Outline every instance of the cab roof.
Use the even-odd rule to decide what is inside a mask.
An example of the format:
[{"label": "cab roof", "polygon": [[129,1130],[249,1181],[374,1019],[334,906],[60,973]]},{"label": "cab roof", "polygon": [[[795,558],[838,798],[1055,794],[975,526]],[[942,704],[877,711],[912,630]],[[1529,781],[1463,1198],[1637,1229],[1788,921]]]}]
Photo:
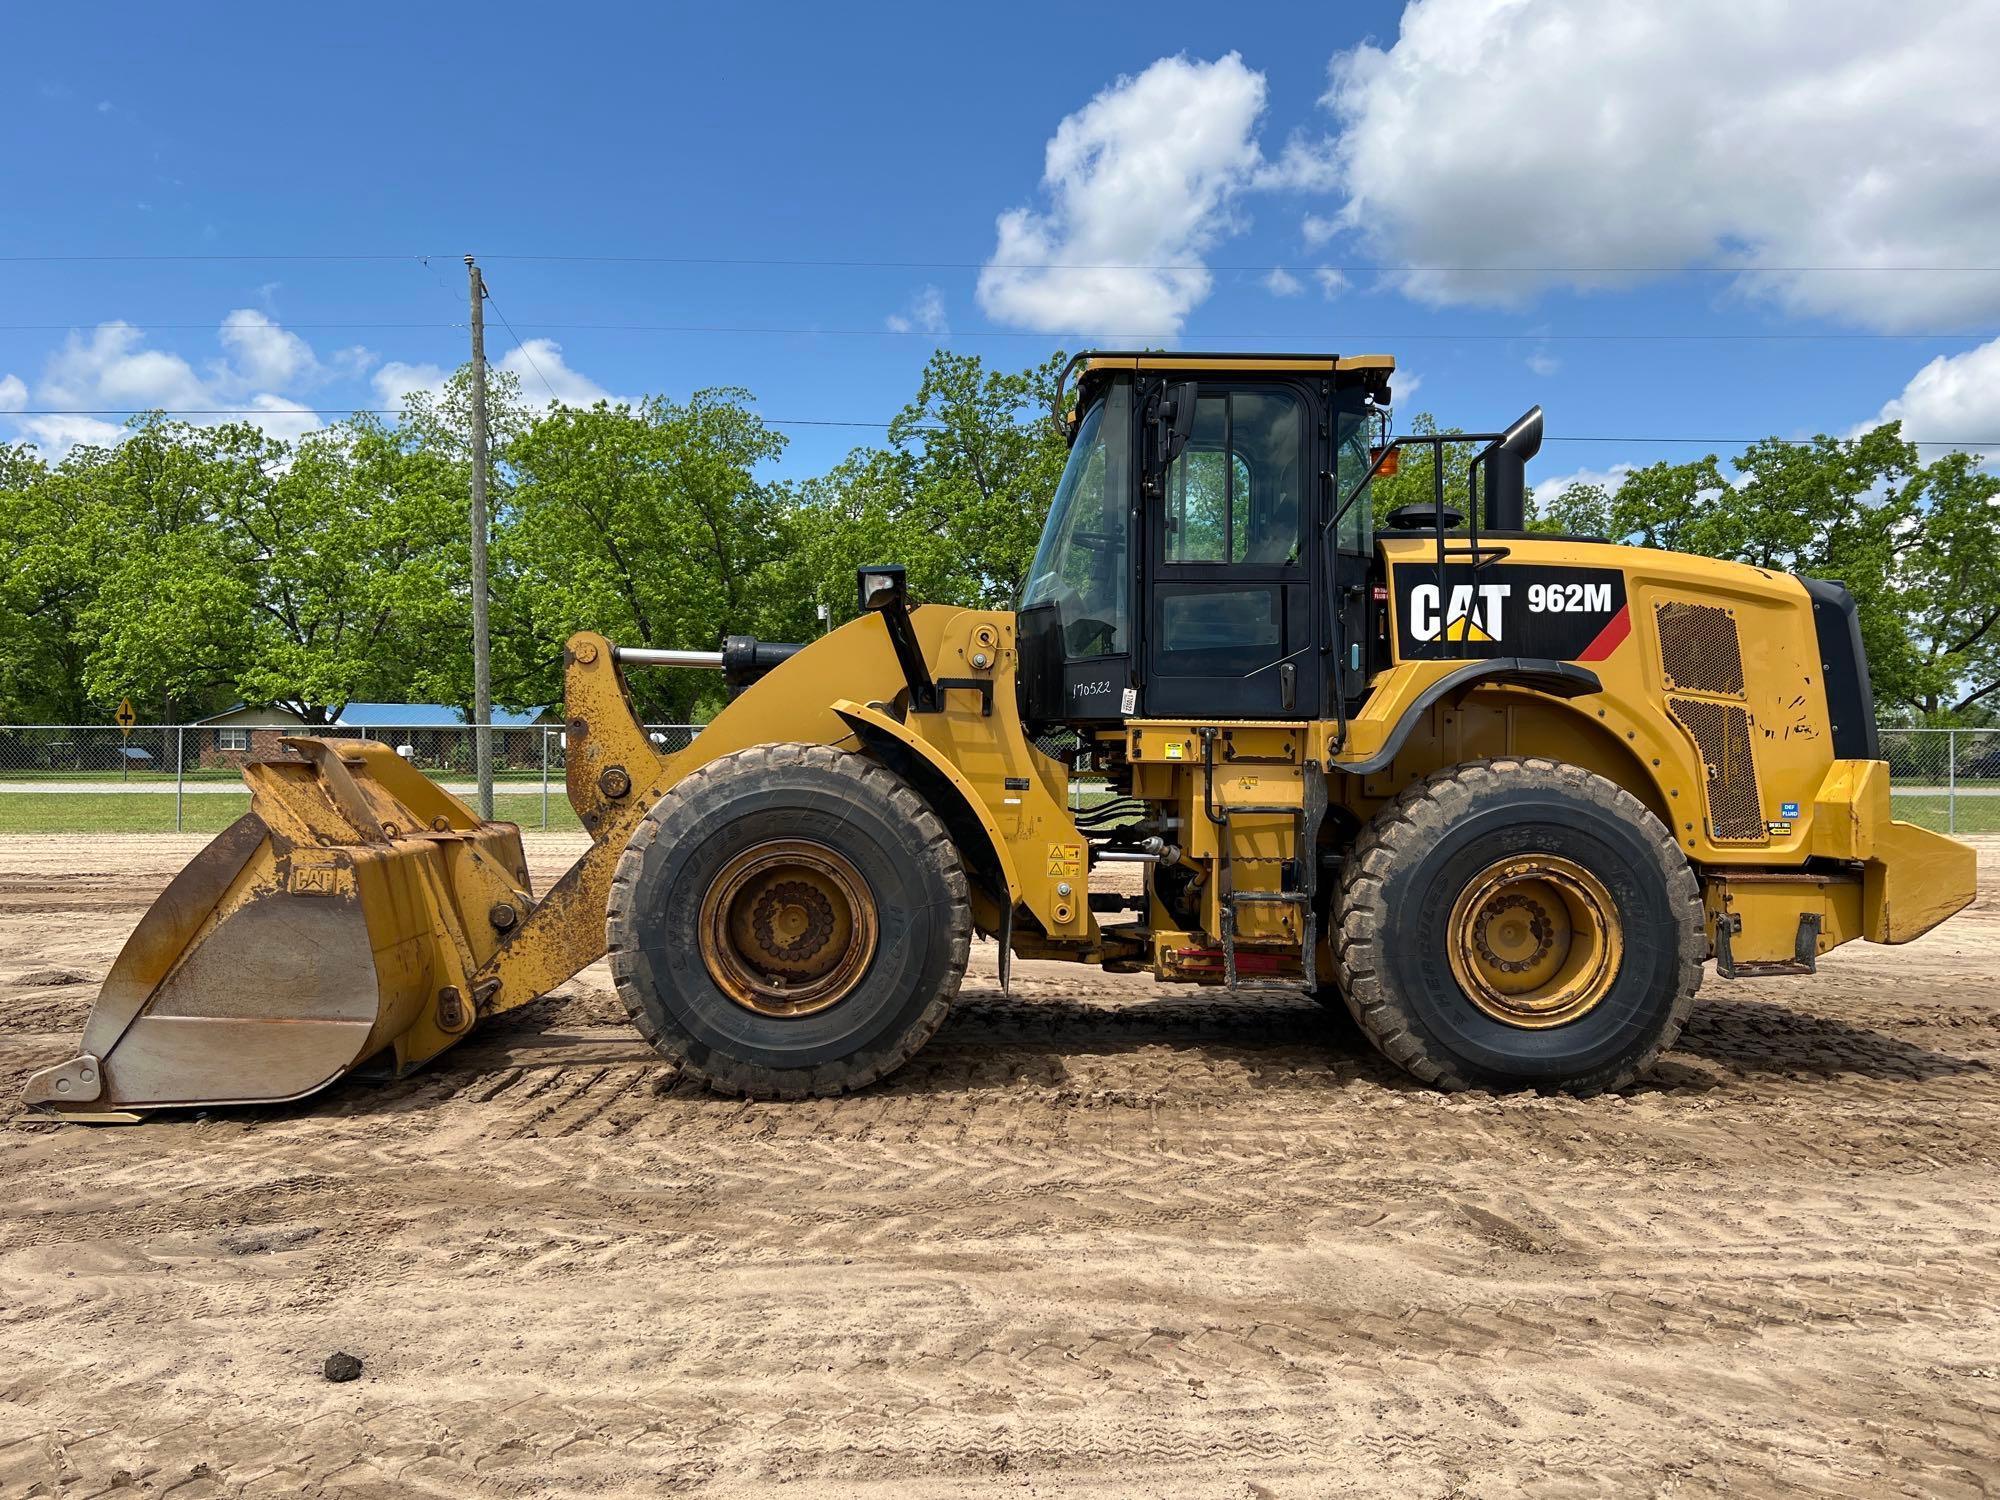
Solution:
[{"label": "cab roof", "polygon": [[1073,381],[1079,389],[1089,378],[1119,372],[1200,373],[1285,373],[1332,374],[1337,384],[1358,384],[1367,388],[1375,401],[1387,403],[1389,379],[1395,368],[1394,356],[1383,354],[1343,356],[1325,354],[1173,351],[1125,351],[1091,350],[1077,353],[1063,369],[1057,384],[1056,408],[1059,419],[1073,436],[1078,407],[1070,405],[1070,388]]},{"label": "cab roof", "polygon": [[1394,370],[1394,357],[1386,354],[1343,356],[1320,354],[1217,352],[1093,351],[1082,352],[1071,362],[1085,374],[1101,371],[1198,371],[1202,370],[1337,373]]}]

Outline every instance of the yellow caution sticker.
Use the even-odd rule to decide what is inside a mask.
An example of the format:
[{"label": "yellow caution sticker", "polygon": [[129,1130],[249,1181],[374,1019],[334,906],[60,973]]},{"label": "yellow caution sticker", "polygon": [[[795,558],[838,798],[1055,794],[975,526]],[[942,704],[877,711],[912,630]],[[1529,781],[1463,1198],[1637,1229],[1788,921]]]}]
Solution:
[{"label": "yellow caution sticker", "polygon": [[1080,878],[1082,874],[1082,850],[1080,844],[1051,842],[1048,846],[1048,878]]},{"label": "yellow caution sticker", "polygon": [[1180,742],[1169,742],[1164,747],[1164,758],[1170,760],[1178,760],[1184,758],[1184,745]]}]

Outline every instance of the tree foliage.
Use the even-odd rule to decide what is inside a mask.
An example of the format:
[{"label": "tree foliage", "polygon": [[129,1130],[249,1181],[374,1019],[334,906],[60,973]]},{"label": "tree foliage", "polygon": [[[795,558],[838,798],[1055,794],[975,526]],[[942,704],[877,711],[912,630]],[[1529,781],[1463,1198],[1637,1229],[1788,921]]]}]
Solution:
[{"label": "tree foliage", "polygon": [[[721,389],[697,392],[684,405],[653,397],[636,408],[600,404],[588,410],[558,408],[528,427],[506,449],[514,483],[498,546],[499,692],[514,702],[553,702],[560,698],[562,644],[576,629],[593,628],[632,645],[712,649],[722,636],[796,624],[795,613],[775,606],[785,547],[784,493],[757,473],[783,451],[784,439],[748,409],[749,392]],[[713,677],[652,673],[633,681],[645,712],[677,718],[720,702]]]},{"label": "tree foliage", "polygon": [[[435,394],[418,393],[393,424],[363,416],[285,444],[247,424],[201,427],[144,416],[114,445],[76,448],[55,462],[25,446],[0,449],[0,721],[79,722],[102,719],[123,696],[165,722],[245,702],[284,704],[312,722],[334,717],[351,700],[470,702],[468,387],[463,371]],[[881,445],[859,448],[818,477],[782,481],[772,472],[786,445],[740,389],[535,412],[510,375],[492,374],[492,581],[496,698],[509,708],[557,702],[563,640],[585,627],[635,645],[712,649],[728,633],[800,641],[852,615],[857,566],[900,561],[918,599],[1004,607],[1028,567],[1067,452],[1049,412],[1061,356],[1016,372],[939,350]],[[1530,524],[1840,580],[1856,593],[1882,718],[1971,723],[2000,717],[2000,480],[1973,455],[1950,453],[1926,465],[1893,423],[1853,438],[1755,444],[1725,465],[1716,456],[1638,468],[1612,487],[1576,483],[1541,503]],[[706,717],[723,699],[711,673],[634,673],[641,711],[660,718]],[[1411,449],[1371,495],[1376,516],[1434,499],[1430,453]],[[1463,511],[1470,442],[1445,443],[1446,502]],[[1424,414],[1414,430],[1442,431]]]}]

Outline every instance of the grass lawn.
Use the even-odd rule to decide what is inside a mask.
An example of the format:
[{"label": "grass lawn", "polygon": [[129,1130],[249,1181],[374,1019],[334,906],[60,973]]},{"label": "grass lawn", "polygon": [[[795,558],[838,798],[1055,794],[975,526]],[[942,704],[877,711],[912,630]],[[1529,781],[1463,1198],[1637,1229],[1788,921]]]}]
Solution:
[{"label": "grass lawn", "polygon": [[[163,793],[123,794],[11,792],[0,796],[0,834],[137,833],[175,831],[174,797]],[[217,833],[248,809],[248,793],[242,795],[204,794],[183,798],[183,832]],[[1897,792],[1891,795],[1895,818],[1945,832],[1950,820],[1944,794]],[[1955,831],[1959,833],[2000,833],[2000,796],[1962,796],[1957,799]],[[539,790],[531,793],[501,792],[495,799],[497,816],[532,831],[542,828],[543,804]],[[576,830],[578,823],[560,787],[554,787],[548,800],[548,827]],[[1086,793],[1086,805],[1103,799]]]},{"label": "grass lawn", "polygon": [[1956,799],[1955,822],[1947,798],[1943,793],[1908,793],[1891,789],[1892,814],[1897,820],[1913,823],[1942,832],[1950,831],[1962,834],[2000,832],[2000,795],[1961,796]]},{"label": "grass lawn", "polygon": [[[165,794],[21,793],[0,795],[0,834],[143,833],[175,831],[174,797]],[[183,798],[182,832],[218,833],[249,809],[248,792],[240,796],[205,794]],[[536,794],[499,794],[495,799],[497,817],[520,824],[524,830],[539,830],[542,825],[542,797]],[[554,788],[548,803],[549,828],[576,829],[579,825],[564,795]]]},{"label": "grass lawn", "polygon": [[[117,770],[77,770],[0,768],[0,780],[29,783],[39,782],[174,785],[176,778],[171,766],[167,769],[134,769],[128,773]],[[200,767],[190,765],[181,779],[189,783],[241,782],[242,774],[239,768],[226,766]],[[495,768],[495,782],[532,783],[538,786],[542,775],[539,767]],[[472,782],[473,770],[420,764],[416,767],[430,778],[444,782]],[[551,767],[551,785],[559,789],[563,773],[560,763]]]}]

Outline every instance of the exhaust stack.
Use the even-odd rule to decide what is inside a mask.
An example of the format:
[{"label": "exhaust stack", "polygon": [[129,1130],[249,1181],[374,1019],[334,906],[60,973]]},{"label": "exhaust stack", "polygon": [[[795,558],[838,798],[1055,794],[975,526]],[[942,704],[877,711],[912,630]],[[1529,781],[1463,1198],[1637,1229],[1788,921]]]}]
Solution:
[{"label": "exhaust stack", "polygon": [[1526,497],[1525,468],[1527,461],[1536,456],[1542,443],[1544,418],[1539,404],[1521,416],[1481,455],[1486,528],[1495,531],[1520,531],[1526,528]]}]

